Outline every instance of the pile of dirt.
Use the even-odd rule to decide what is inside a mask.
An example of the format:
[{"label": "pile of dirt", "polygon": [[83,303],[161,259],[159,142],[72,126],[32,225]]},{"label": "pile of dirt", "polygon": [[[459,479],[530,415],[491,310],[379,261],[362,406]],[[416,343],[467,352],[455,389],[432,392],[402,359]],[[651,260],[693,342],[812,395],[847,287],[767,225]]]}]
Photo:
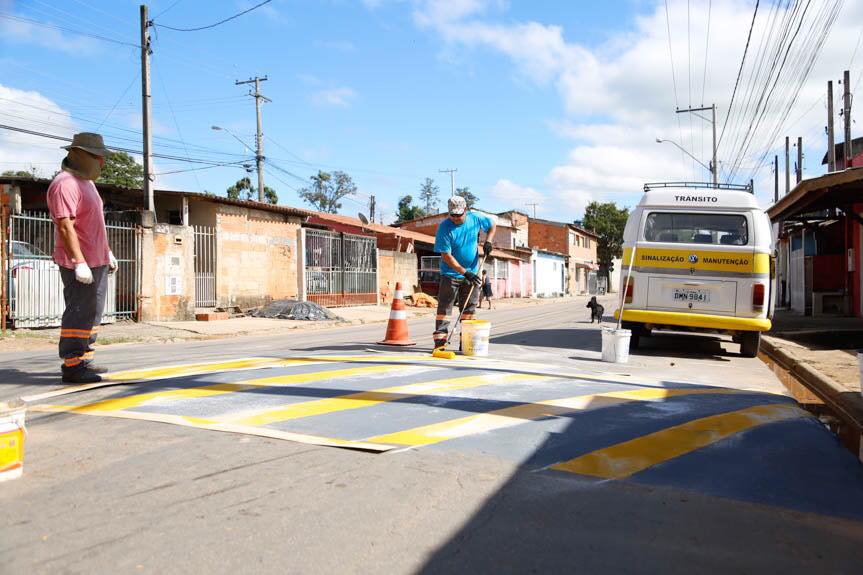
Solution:
[{"label": "pile of dirt", "polygon": [[437,299],[422,292],[418,292],[416,293],[405,296],[405,301],[407,305],[418,307],[436,308],[438,304]]},{"label": "pile of dirt", "polygon": [[247,314],[252,317],[294,320],[320,321],[335,320],[342,319],[326,308],[312,302],[293,300],[276,300],[262,307],[253,309]]}]

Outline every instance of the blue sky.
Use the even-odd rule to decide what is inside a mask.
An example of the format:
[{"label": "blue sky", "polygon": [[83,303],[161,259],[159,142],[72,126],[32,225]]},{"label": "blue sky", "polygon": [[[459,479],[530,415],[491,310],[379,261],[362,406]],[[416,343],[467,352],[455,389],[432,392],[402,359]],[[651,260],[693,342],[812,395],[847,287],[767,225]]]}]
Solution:
[{"label": "blue sky", "polygon": [[[563,221],[578,218],[588,200],[609,200],[632,205],[644,180],[708,178],[704,171],[669,146],[655,144],[656,136],[679,140],[698,157],[709,160],[709,125],[678,126],[673,106],[700,103],[702,82],[709,100],[727,108],[754,3],[746,0],[714,0],[710,5],[712,41],[707,41],[707,2],[669,1],[677,96],[672,87],[665,3],[642,0],[593,1],[413,0],[275,0],[264,7],[209,31],[182,33],[159,28],[154,32],[153,95],[156,152],[236,162],[248,152],[227,133],[210,130],[212,125],[224,126],[253,146],[255,102],[234,81],[267,74],[261,91],[274,101],[264,106],[265,155],[272,161],[265,180],[279,192],[280,203],[302,205],[295,191],[317,170],[341,169],[352,175],[361,193],[344,204],[343,213],[367,212],[368,196],[374,193],[388,223],[400,195],[416,194],[423,178],[433,177],[446,198],[450,178],[437,170],[455,166],[457,186],[469,186],[486,210],[524,209],[527,202],[539,202],[538,215]],[[5,13],[131,43],[138,42],[138,3],[115,0],[0,0],[0,122],[61,135],[98,128],[115,145],[140,149],[139,55],[135,48],[2,17]],[[817,104],[826,78],[837,78],[850,62],[856,80],[862,59],[851,59],[860,31],[861,1],[847,1],[843,20],[834,28],[819,63],[784,125],[791,136],[802,135],[818,150],[804,166],[808,175],[821,171],[823,109]],[[178,27],[204,26],[258,3],[254,1],[163,0],[148,5],[157,24]],[[0,132],[0,169],[36,168],[50,175],[62,155],[52,141]],[[235,166],[168,174],[195,166],[159,160],[157,187],[221,193],[245,173]],[[763,196],[772,196],[772,174],[755,153],[748,157]]]}]

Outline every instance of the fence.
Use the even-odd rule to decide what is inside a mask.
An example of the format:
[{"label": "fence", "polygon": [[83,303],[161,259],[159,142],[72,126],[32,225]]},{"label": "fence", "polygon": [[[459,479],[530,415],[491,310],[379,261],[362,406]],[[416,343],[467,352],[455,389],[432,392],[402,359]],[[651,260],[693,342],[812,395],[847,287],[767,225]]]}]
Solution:
[{"label": "fence", "polygon": [[[7,290],[9,305],[9,318],[16,327],[50,327],[60,325],[64,308],[63,289],[59,268],[52,260],[54,241],[54,227],[49,215],[43,212],[26,212],[9,217],[9,240],[4,248],[7,256]],[[132,318],[137,315],[139,287],[140,237],[136,225],[127,222],[107,221],[106,226],[109,244],[118,262],[118,270],[108,278],[108,290],[103,318],[104,323],[114,322],[117,318]]]},{"label": "fence", "polygon": [[312,229],[304,229],[305,240],[304,265],[306,299],[329,307],[352,305],[377,304],[377,258],[376,239],[371,237]]},{"label": "fence", "polygon": [[195,282],[195,308],[213,308],[217,306],[216,283],[217,258],[216,231],[215,227],[199,226],[194,226],[194,260]]}]

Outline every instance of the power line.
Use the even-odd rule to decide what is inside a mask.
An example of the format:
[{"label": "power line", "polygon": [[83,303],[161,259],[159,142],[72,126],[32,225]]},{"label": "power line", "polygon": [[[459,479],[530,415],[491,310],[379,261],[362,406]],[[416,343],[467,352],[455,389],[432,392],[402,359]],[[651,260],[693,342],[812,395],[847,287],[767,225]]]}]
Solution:
[{"label": "power line", "polygon": [[98,125],[96,128],[97,132],[101,127],[110,117],[114,111],[117,107],[119,103],[125,96],[131,88],[133,84],[135,84],[139,77],[140,71],[136,71],[135,75],[131,81],[124,90],[111,108],[100,123]]},{"label": "power line", "polygon": [[66,27],[43,22],[33,19],[14,15],[4,12],[0,12],[0,18],[5,18],[11,20],[27,23],[46,28],[53,29],[108,42],[140,49],[140,45],[133,43],[119,40]]},{"label": "power line", "polygon": [[204,30],[213,28],[239,17],[254,10],[271,2],[273,0],[264,0],[264,1],[248,9],[222,20],[212,24],[193,28],[178,28],[154,23],[153,25],[173,31],[184,32],[191,32]]},{"label": "power line", "polygon": [[[676,73],[675,69],[671,36],[671,31],[668,4],[668,0],[665,0],[665,7],[667,30],[667,36],[673,84],[675,104],[675,109],[679,108],[678,89],[676,81]],[[685,143],[682,136],[682,130],[680,117],[677,114],[678,132],[678,139],[683,143]],[[681,151],[681,160],[685,165],[685,157],[683,151]]]},{"label": "power line", "polygon": [[[0,124],[0,129],[3,129],[15,132],[22,133],[65,142],[71,142],[73,139],[65,137],[29,129],[4,124]],[[153,157],[172,160],[189,163],[196,163],[214,165],[230,165],[222,162],[200,158],[185,157],[167,154],[159,154],[153,153]],[[116,146],[110,146],[110,149],[138,155],[142,154],[141,150],[120,147]],[[237,160],[234,164],[242,164],[244,160]]]},{"label": "power line", "polygon": [[181,2],[184,0],[175,0],[172,4],[165,9],[160,12],[155,16],[154,15],[153,20],[163,15],[174,8],[176,6]]},{"label": "power line", "polygon": [[752,34],[760,3],[760,0],[756,0],[756,3],[748,34],[746,43],[735,83],[733,90],[731,99],[725,121],[720,135],[719,142],[721,144],[730,115],[731,115],[740,79],[745,63]]}]

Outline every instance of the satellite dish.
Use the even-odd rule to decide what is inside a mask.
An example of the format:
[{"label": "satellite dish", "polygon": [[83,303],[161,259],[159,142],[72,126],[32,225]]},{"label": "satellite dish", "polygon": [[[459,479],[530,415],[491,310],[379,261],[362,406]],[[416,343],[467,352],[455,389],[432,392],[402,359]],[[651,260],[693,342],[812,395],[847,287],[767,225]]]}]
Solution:
[{"label": "satellite dish", "polygon": [[358,213],[358,219],[365,225],[369,224],[369,221],[367,217],[362,213]]}]

